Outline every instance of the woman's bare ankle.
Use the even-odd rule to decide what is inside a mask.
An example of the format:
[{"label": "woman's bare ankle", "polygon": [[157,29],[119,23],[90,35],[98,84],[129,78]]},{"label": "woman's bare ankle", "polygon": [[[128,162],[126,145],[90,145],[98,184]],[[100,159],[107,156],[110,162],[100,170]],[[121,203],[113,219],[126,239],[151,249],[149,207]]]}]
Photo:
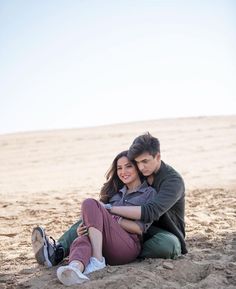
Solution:
[{"label": "woman's bare ankle", "polygon": [[77,268],[82,272],[84,271],[84,266],[82,262],[77,260],[74,260],[72,261],[68,264]]}]

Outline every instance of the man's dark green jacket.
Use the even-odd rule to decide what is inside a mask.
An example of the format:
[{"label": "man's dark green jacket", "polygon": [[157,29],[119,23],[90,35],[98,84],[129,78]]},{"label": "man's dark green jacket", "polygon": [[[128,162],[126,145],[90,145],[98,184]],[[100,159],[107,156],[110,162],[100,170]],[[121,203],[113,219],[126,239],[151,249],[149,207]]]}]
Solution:
[{"label": "man's dark green jacket", "polygon": [[161,161],[161,165],[159,170],[155,173],[154,178],[152,185],[156,190],[157,194],[153,201],[151,201],[146,204],[141,206],[141,220],[144,222],[152,222],[154,221],[153,225],[168,231],[172,233],[177,236],[181,244],[182,255],[183,254],[187,253],[186,245],[185,240],[185,223],[184,219],[185,213],[185,189],[184,182],[180,174],[176,171],[170,166]]}]

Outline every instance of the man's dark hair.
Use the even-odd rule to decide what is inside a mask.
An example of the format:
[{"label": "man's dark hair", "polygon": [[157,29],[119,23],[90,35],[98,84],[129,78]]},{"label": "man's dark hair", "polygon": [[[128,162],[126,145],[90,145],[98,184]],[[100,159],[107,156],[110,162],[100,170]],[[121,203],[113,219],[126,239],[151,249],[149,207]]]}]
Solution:
[{"label": "man's dark hair", "polygon": [[131,160],[133,160],[140,155],[146,152],[147,152],[153,156],[153,157],[158,153],[160,153],[160,143],[158,139],[154,137],[148,132],[135,138],[133,142],[128,151],[128,158]]}]

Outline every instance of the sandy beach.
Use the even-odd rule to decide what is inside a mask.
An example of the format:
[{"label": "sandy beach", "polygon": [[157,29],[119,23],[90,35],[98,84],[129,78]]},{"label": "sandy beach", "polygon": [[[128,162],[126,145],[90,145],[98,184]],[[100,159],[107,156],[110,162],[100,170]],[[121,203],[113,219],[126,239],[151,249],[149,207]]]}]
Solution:
[{"label": "sandy beach", "polygon": [[219,117],[207,117],[168,119],[137,122],[89,128],[32,132],[0,135],[0,266],[0,288],[50,288],[54,289],[65,288],[56,280],[56,267],[49,269],[43,268],[36,263],[31,246],[31,230],[38,224],[46,228],[47,233],[56,239],[80,217],[80,205],[84,198],[91,197],[98,198],[99,190],[105,180],[104,176],[114,157],[117,153],[128,148],[135,137],[147,131],[160,139],[162,159],[182,174],[186,185],[186,237],[189,253],[176,260],[148,259],[121,266],[108,266],[102,270],[91,274],[91,281],[82,285],[72,287],[85,288],[100,288],[113,289],[138,288],[179,289],[224,288],[231,289],[236,288],[236,116],[223,116]]}]

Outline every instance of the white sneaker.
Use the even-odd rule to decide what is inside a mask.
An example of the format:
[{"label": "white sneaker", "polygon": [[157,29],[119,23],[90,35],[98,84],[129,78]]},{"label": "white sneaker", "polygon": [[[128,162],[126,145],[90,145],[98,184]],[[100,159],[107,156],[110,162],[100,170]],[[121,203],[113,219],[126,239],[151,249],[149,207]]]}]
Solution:
[{"label": "white sneaker", "polygon": [[74,265],[68,264],[70,265],[64,266],[62,266],[57,269],[57,276],[61,283],[67,286],[70,286],[76,284],[80,284],[85,282],[89,280],[90,279],[86,276]]},{"label": "white sneaker", "polygon": [[100,261],[96,258],[95,257],[91,257],[89,263],[86,267],[83,273],[84,274],[86,275],[95,271],[100,270],[106,267],[105,259],[104,256],[102,261]]}]

